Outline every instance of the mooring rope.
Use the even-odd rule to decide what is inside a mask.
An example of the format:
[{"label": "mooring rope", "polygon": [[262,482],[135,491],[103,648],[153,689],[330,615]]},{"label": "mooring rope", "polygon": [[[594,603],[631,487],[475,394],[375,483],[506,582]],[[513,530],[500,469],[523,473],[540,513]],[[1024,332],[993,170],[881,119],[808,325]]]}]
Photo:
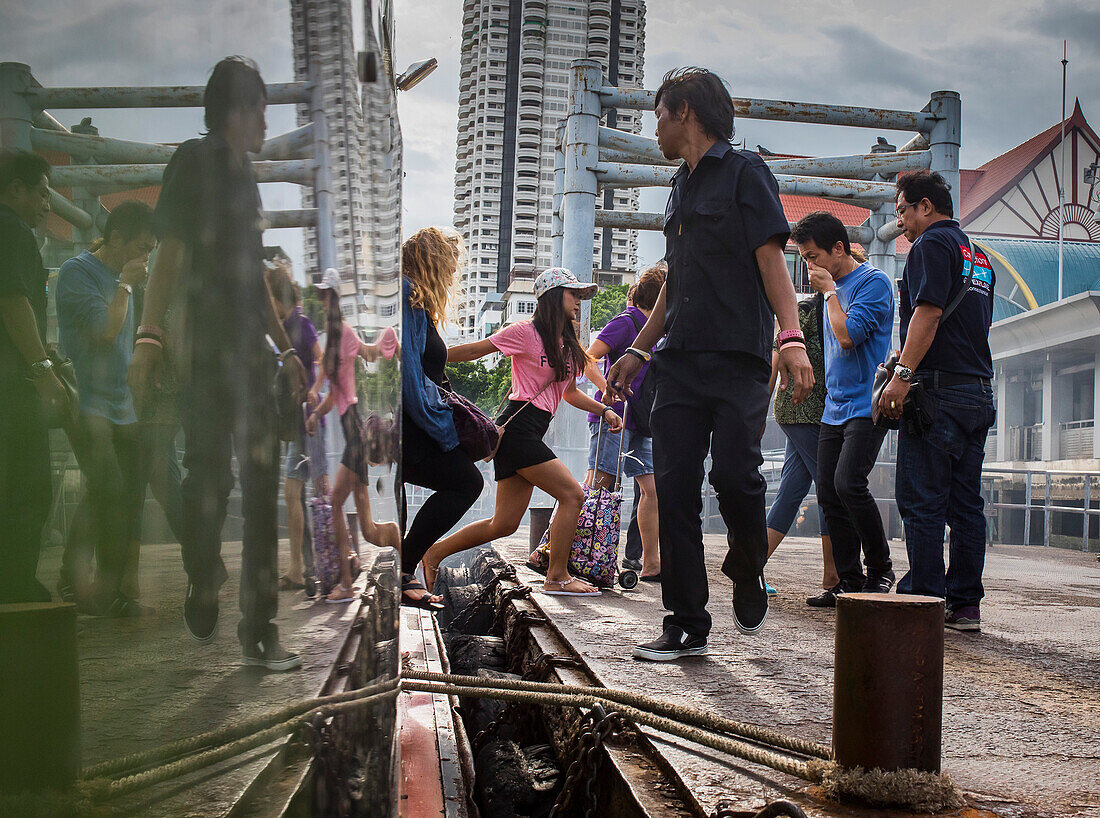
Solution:
[{"label": "mooring rope", "polygon": [[489,679],[406,669],[402,673],[405,679],[436,682],[461,686],[569,694],[590,696],[630,706],[718,733],[727,733],[756,742],[791,751],[806,756],[830,760],[832,755],[829,747],[808,740],[787,736],[775,730],[726,718],[691,706],[668,703],[654,696],[612,688],[563,685],[506,679]]},{"label": "mooring rope", "polygon": [[398,685],[396,678],[387,681],[335,694],[299,701],[269,713],[244,720],[238,723],[183,739],[151,750],[130,754],[117,759],[87,767],[82,771],[81,778],[86,780],[109,777],[151,766],[209,747],[223,744],[287,722],[305,713],[339,703],[357,700],[395,689]]},{"label": "mooring rope", "polygon": [[78,782],[78,789],[94,800],[104,800],[112,798],[182,776],[240,754],[255,747],[264,745],[292,732],[315,717],[326,718],[377,704],[383,700],[394,698],[400,693],[400,685],[392,684],[388,690],[364,696],[359,692],[361,697],[350,700],[327,704],[319,708],[311,707],[304,713],[263,729],[254,730],[248,735],[172,762],[141,772],[119,778],[104,777]]}]

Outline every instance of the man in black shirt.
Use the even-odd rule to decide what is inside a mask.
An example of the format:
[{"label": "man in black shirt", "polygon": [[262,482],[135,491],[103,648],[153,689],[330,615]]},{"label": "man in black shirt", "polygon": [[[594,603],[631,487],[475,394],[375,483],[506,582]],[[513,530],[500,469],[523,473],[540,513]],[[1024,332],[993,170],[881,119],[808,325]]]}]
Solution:
[{"label": "man in black shirt", "polygon": [[183,612],[190,635],[202,644],[212,640],[218,619],[218,589],[228,576],[220,555],[221,533],[233,478],[230,466],[233,446],[237,448],[244,518],[240,604],[243,617],[238,630],[246,664],[284,671],[301,666],[301,657],[282,648],[273,619],[277,610],[277,505],[279,454],[272,390],[275,363],[264,336],[269,333],[282,352],[280,359],[298,373],[299,383],[304,383],[304,370],[275,313],[263,275],[260,198],[248,154],[260,151],[265,133],[266,88],[254,64],[239,58],[226,58],[215,67],[204,93],[206,136],[183,143],[169,162],[155,213],[161,242],[150,278],[130,371],[130,381],[140,417],[163,354],[163,319],[178,282],[182,283],[185,318],[180,357],[180,410],[186,441],[181,547],[189,584]]},{"label": "man in black shirt", "polygon": [[48,163],[36,154],[6,149],[0,156],[0,554],[4,561],[0,576],[0,604],[49,601],[51,595],[36,579],[42,529],[48,516],[52,497],[49,442],[43,411],[68,404],[68,397],[53,371],[45,349],[47,289],[47,273],[42,262],[33,228],[43,223],[49,211]]},{"label": "man in black shirt", "polygon": [[[897,184],[897,223],[913,243],[899,287],[901,354],[894,376],[880,398],[879,410],[890,418],[902,418],[898,440],[896,496],[905,531],[910,570],[898,583],[898,592],[946,597],[946,627],[966,631],[979,631],[986,532],[981,477],[987,434],[995,419],[991,383],[993,372],[988,336],[993,314],[994,272],[987,258],[958,227],[948,186],[939,174],[921,171],[901,176]],[[931,399],[933,418],[930,427],[913,422],[914,401],[906,402],[912,383],[918,383]],[[944,525],[951,527],[950,566],[945,572],[943,551]]]},{"label": "man in black shirt", "polygon": [[706,653],[711,620],[707,612],[708,588],[701,527],[703,465],[709,447],[714,465],[709,475],[727,528],[729,549],[722,570],[734,583],[733,604],[736,627],[743,633],[756,633],[762,626],[769,606],[762,573],[767,550],[760,436],[767,410],[774,314],[781,326],[779,357],[780,388],[792,388],[794,401],[799,403],[813,386],[813,375],[800,331],[794,291],[783,254],[789,231],[774,178],[759,156],[731,148],[734,109],[729,95],[717,75],[702,69],[680,69],[667,74],[656,98],[657,140],[666,158],[684,160],[674,178],[665,218],[667,279],[652,313],[633,346],[609,371],[607,401],[629,392],[629,386],[652,346],[667,332],[667,339],[655,356],[656,394],[651,419],[659,511],[663,604],[669,611],[661,638],[634,648],[634,657],[660,661]]}]

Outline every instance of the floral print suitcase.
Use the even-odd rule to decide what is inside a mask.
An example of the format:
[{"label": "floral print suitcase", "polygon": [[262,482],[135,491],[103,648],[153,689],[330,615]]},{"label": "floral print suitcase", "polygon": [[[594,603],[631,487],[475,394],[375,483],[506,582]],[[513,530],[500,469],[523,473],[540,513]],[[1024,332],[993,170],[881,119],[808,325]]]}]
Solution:
[{"label": "floral print suitcase", "polygon": [[[608,489],[582,485],[585,498],[579,517],[570,555],[569,566],[571,573],[599,587],[608,588],[615,586],[618,569],[618,548],[620,531],[622,491],[613,492]],[[549,526],[536,552],[543,568],[549,564]]]},{"label": "floral print suitcase", "polygon": [[321,595],[327,595],[340,581],[340,558],[333,527],[333,509],[326,496],[310,498],[308,504],[311,514],[313,547],[315,556],[315,572]]}]

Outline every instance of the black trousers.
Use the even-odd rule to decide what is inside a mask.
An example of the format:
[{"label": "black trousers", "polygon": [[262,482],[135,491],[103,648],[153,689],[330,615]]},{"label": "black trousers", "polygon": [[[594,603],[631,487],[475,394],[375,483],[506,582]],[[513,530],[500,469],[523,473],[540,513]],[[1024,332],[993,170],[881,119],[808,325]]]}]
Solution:
[{"label": "black trousers", "polygon": [[0,379],[0,558],[4,561],[0,574],[0,604],[49,601],[51,595],[36,579],[43,527],[49,515],[52,499],[49,436],[43,420],[39,397],[32,383],[18,376]]},{"label": "black trousers", "polygon": [[854,591],[862,587],[864,575],[860,562],[861,544],[869,573],[881,574],[892,569],[890,554],[880,513],[868,486],[868,477],[875,463],[887,430],[875,426],[870,418],[854,418],[841,425],[821,424],[819,437],[817,487],[818,502],[824,512],[833,548],[833,555],[838,575],[845,590]]},{"label": "black trousers", "polygon": [[761,574],[767,555],[764,502],[766,483],[761,473],[760,431],[767,413],[769,366],[761,359],[742,353],[663,350],[656,354],[656,395],[651,416],[656,487],[659,504],[659,526],[663,603],[668,612],[663,625],[679,627],[690,634],[707,636],[712,620],[706,609],[709,596],[701,523],[704,462],[709,449],[713,459],[709,479],[715,490],[721,515],[727,527],[728,550],[721,570],[734,582],[753,582]]},{"label": "black trousers", "polygon": [[197,355],[192,379],[181,391],[181,416],[186,442],[184,465],[188,471],[182,485],[182,557],[190,582],[201,588],[218,588],[228,576],[221,555],[221,533],[234,480],[231,464],[235,447],[242,495],[243,537],[240,606],[243,617],[237,631],[243,646],[278,639],[277,628],[272,622],[277,612],[277,501],[279,485],[279,447],[272,389],[275,364],[270,351],[257,344],[238,355]]},{"label": "black trousers", "polygon": [[638,509],[641,491],[635,478],[634,483],[634,492],[629,525],[627,532],[624,558],[632,560],[641,560],[643,553],[642,544],[638,522]]},{"label": "black trousers", "polygon": [[[475,464],[460,446],[445,452],[405,414],[403,420],[403,452],[419,455],[411,462],[402,461],[398,483],[400,502],[400,521],[403,534],[402,545],[402,572],[412,574],[428,549],[451,529],[478,499],[483,487],[483,477]],[[420,486],[433,491],[416,514],[406,535],[407,508],[403,483]]]},{"label": "black trousers", "polygon": [[96,592],[107,604],[123,593],[122,582],[127,569],[136,570],[142,509],[144,505],[144,485],[141,481],[141,430],[138,424],[118,425],[100,416],[82,415],[69,434],[69,440],[85,480],[85,489],[71,524],[62,559],[61,582],[67,584],[80,581],[90,566],[90,553],[94,550],[96,562]]}]

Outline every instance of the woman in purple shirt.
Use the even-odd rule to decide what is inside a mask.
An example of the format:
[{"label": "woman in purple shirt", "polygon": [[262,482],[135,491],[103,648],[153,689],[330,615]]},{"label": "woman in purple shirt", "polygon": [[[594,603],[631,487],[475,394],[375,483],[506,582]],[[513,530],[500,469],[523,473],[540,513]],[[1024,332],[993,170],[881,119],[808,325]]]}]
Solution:
[{"label": "woman in purple shirt", "polygon": [[[640,534],[642,563],[640,578],[645,581],[660,581],[660,563],[658,530],[658,506],[653,473],[652,438],[638,431],[628,410],[623,416],[623,402],[612,406],[625,422],[622,471],[623,478],[635,480],[640,497],[637,501],[637,526]],[[606,372],[612,362],[617,361],[633,343],[652,310],[664,283],[667,268],[663,261],[642,272],[632,290],[632,302],[626,311],[611,319],[589,347],[588,354],[593,360],[584,372],[598,390],[594,398],[601,400],[606,387]],[[587,483],[612,488],[619,470],[620,435],[612,433],[606,426],[600,431],[600,420],[595,414],[589,414],[590,446]],[[648,368],[648,363],[638,373],[632,385],[635,396],[641,394],[641,384]],[[631,553],[631,539],[628,533],[627,559],[637,559],[636,553]],[[604,358],[603,372],[595,363]]]}]

